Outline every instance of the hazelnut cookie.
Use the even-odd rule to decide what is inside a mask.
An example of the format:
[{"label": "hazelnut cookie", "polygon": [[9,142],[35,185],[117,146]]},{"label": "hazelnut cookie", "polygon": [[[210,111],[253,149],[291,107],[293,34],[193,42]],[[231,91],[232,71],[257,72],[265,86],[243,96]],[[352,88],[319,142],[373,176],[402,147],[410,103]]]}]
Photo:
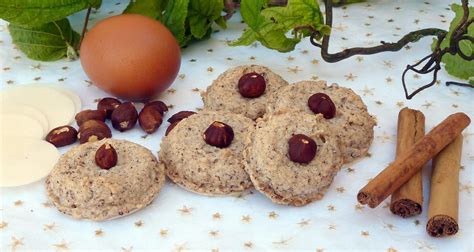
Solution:
[{"label": "hazelnut cookie", "polygon": [[[46,190],[49,198],[59,211],[78,219],[88,219],[98,221],[106,220],[124,216],[141,209],[150,204],[163,186],[165,179],[164,171],[157,161],[154,155],[146,148],[134,143],[124,140],[104,139],[100,141],[86,143],[72,148],[61,157],[46,180]],[[115,149],[117,156],[117,164],[109,169],[103,169],[96,164],[96,151],[104,144],[108,144]]]},{"label": "hazelnut cookie", "polygon": [[310,115],[303,113],[286,113],[277,115],[269,115],[257,122],[254,140],[244,154],[246,162],[245,167],[256,189],[271,199],[274,203],[297,206],[302,206],[321,198],[331,183],[342,165],[342,158],[340,154],[338,139],[332,129],[321,115]]},{"label": "hazelnut cookie", "polygon": [[325,81],[302,81],[286,86],[279,90],[274,103],[269,105],[269,111],[276,114],[281,113],[298,111],[313,115],[321,113],[328,123],[334,130],[340,139],[342,155],[346,163],[351,161],[366,154],[373,140],[374,136],[373,128],[376,124],[374,117],[369,114],[366,106],[359,95],[349,88],[342,87],[336,84],[328,86]]},{"label": "hazelnut cookie", "polygon": [[173,182],[187,190],[204,195],[222,195],[237,194],[251,188],[252,184],[248,175],[244,170],[243,157],[243,150],[248,147],[248,142],[253,136],[255,128],[254,121],[242,115],[219,111],[208,111],[204,110],[181,120],[162,141],[159,153],[160,163],[165,169],[167,175]]},{"label": "hazelnut cookie", "polygon": [[272,103],[276,92],[282,87],[289,85],[283,78],[266,67],[258,65],[243,65],[228,70],[223,73],[208,87],[206,91],[201,94],[204,104],[205,109],[217,111],[226,111],[241,114],[254,120],[263,116],[266,112],[266,108],[267,104]]}]

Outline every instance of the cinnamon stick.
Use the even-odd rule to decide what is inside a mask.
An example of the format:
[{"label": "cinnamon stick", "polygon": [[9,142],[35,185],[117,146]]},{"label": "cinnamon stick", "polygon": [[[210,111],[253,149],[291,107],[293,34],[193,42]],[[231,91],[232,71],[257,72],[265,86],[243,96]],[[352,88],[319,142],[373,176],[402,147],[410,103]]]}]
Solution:
[{"label": "cinnamon stick", "polygon": [[458,223],[459,180],[459,173],[462,148],[462,135],[460,135],[450,144],[439,153],[433,160],[433,168],[431,180],[430,198],[428,215],[429,219],[426,228],[428,234],[434,237],[448,236],[456,234],[459,228]]},{"label": "cinnamon stick", "polygon": [[427,161],[431,159],[458,136],[470,123],[470,119],[465,113],[456,113],[449,116],[434,128],[426,135],[412,146],[408,150],[404,152],[392,163],[367,184],[365,187],[360,190],[357,196],[358,201],[363,205],[368,204],[370,208],[374,208],[417,173]]},{"label": "cinnamon stick", "polygon": [[[421,169],[411,178],[397,190],[392,194],[391,199],[390,209],[393,214],[406,218],[420,214],[422,212],[423,198],[422,173]],[[422,112],[420,111],[407,108],[404,108],[399,112],[398,119],[396,156],[398,157],[416,142],[424,136],[425,126],[425,118]]]}]

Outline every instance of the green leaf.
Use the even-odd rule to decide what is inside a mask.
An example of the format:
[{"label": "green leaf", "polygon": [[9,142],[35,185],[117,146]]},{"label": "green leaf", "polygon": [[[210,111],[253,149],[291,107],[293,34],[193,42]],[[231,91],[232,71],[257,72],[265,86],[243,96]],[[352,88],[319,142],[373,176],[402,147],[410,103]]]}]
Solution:
[{"label": "green leaf", "polygon": [[241,37],[236,40],[229,43],[229,45],[234,46],[246,46],[250,45],[256,41],[257,40],[256,35],[256,34],[253,30],[249,29],[246,29],[242,35],[241,36]]},{"label": "green leaf", "polygon": [[25,26],[36,26],[62,19],[74,13],[89,7],[99,8],[101,4],[102,0],[0,0],[0,18],[12,23]]},{"label": "green leaf", "polygon": [[[458,55],[452,55],[448,53],[442,57],[442,61],[445,65],[445,68],[448,73],[454,76],[462,79],[469,80],[470,84],[474,85],[474,61],[469,61],[465,60]],[[463,15],[463,9],[461,5],[456,4],[452,4],[451,8],[456,14],[450,25],[449,31],[445,38],[442,42],[440,46],[441,49],[449,47],[449,42],[452,34],[454,30],[459,23]],[[467,40],[461,40],[459,44],[460,50],[466,55],[472,55],[474,51],[474,44]],[[472,23],[468,28],[468,36],[474,37],[474,26]],[[474,7],[469,7],[469,18],[474,17]],[[435,38],[432,45],[432,49],[434,49],[436,45],[437,41]]]},{"label": "green leaf", "polygon": [[172,0],[167,2],[163,15],[160,21],[171,31],[181,46],[186,45],[183,43],[189,39],[185,39],[185,23],[188,12],[188,8],[189,0]]},{"label": "green leaf", "polygon": [[[201,39],[207,34],[213,23],[221,17],[221,13],[224,7],[224,3],[223,0],[190,0],[188,18],[189,16],[189,22],[191,34],[197,39]],[[220,22],[225,24],[222,19]]]},{"label": "green leaf", "polygon": [[240,9],[241,15],[243,19],[246,23],[251,29],[256,30],[260,27],[259,26],[265,22],[265,18],[260,14],[261,9],[266,6],[267,2],[266,0],[242,0],[241,2]]},{"label": "green leaf", "polygon": [[[300,26],[309,26],[323,34],[329,33],[329,28],[324,23],[323,16],[319,8],[317,1],[311,0],[289,0],[287,6],[283,7],[272,7],[263,9],[266,5],[266,0],[241,0],[241,14],[244,20],[248,25],[247,29],[239,39],[231,43],[232,46],[252,44],[255,41],[259,41],[266,47],[277,50],[281,52],[287,52],[293,50],[297,43],[299,43],[302,37],[308,36],[311,34],[308,31],[295,33],[294,28]],[[285,35],[290,31],[293,31],[293,37],[289,38]]]},{"label": "green leaf", "polygon": [[322,24],[324,22],[322,14],[320,11],[317,1],[311,0],[289,0],[287,7],[275,7],[264,9],[261,14],[268,20],[275,20],[276,23],[282,26],[291,28],[302,25],[310,25],[314,26]]},{"label": "green leaf", "polygon": [[51,61],[58,60],[64,57],[71,59],[78,56],[75,49],[80,39],[80,35],[72,29],[68,19],[62,19],[60,20],[51,22],[34,28],[13,24],[9,24],[9,30],[14,44],[31,59],[45,61]]},{"label": "green leaf", "polygon": [[167,0],[132,0],[126,8],[123,13],[128,13],[139,14],[147,16],[156,19],[160,18],[163,11],[167,3]]},{"label": "green leaf", "polygon": [[215,20],[216,24],[220,26],[221,28],[225,29],[227,28],[227,24],[225,18],[222,16],[221,16]]}]

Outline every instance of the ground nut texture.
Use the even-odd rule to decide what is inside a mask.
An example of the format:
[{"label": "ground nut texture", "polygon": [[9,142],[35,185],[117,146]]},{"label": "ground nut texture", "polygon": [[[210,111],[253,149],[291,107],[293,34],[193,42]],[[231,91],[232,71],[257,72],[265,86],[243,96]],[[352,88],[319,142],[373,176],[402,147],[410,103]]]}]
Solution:
[{"label": "ground nut texture", "polygon": [[[245,65],[230,69],[221,74],[207,89],[207,91],[201,94],[204,103],[204,107],[207,109],[217,111],[227,111],[243,115],[252,119],[256,119],[263,116],[266,112],[267,104],[272,103],[276,93],[280,88],[288,85],[288,83],[280,76],[273,72],[269,68],[258,65]],[[238,81],[243,75],[251,72],[255,72],[262,75],[265,79],[266,83],[266,89],[262,96],[255,98],[245,98],[239,93],[238,86]]]},{"label": "ground nut texture", "polygon": [[[160,162],[165,168],[167,176],[175,183],[190,191],[206,195],[220,195],[237,194],[253,186],[248,175],[244,170],[243,157],[243,152],[254,133],[255,127],[254,122],[250,119],[241,115],[227,112],[207,111],[205,110],[180,121],[177,125],[162,142],[159,154]],[[219,121],[229,125],[234,130],[234,139],[228,147],[224,148],[218,148],[207,144],[203,138],[203,134],[210,124],[215,121]]]},{"label": "ground nut texture", "polygon": [[[163,185],[165,180],[164,170],[159,165],[154,155],[147,149],[137,144],[123,140],[105,139],[97,142],[86,143],[73,148],[61,157],[46,180],[46,189],[49,198],[61,212],[78,219],[88,219],[98,221],[121,217],[143,208],[151,203]],[[107,170],[99,168],[95,162],[95,152],[103,143],[110,143],[117,152],[117,165]]]},{"label": "ground nut texture", "polygon": [[325,81],[301,81],[280,89],[274,104],[270,104],[269,109],[272,113],[279,113],[291,111],[303,111],[309,114],[314,114],[309,108],[307,104],[309,97],[316,93],[324,93],[330,97],[336,106],[336,114],[334,118],[326,120],[334,130],[339,138],[341,143],[341,150],[345,163],[349,162],[359,157],[366,155],[374,136],[373,128],[376,124],[375,119],[369,114],[366,106],[358,95],[350,89],[338,86],[337,84],[332,84],[331,86],[327,86]]},{"label": "ground nut texture", "polygon": [[[271,115],[258,122],[253,142],[250,147],[245,151],[246,163],[245,169],[249,174],[256,189],[264,194],[276,203],[297,206],[303,206],[322,197],[342,165],[342,160],[339,149],[338,139],[332,129],[328,127],[321,114],[316,116],[302,113],[287,113],[276,115]],[[317,145],[316,155],[312,161],[307,164],[302,164],[291,161],[288,156],[288,140],[295,134],[303,134],[313,139]]]}]

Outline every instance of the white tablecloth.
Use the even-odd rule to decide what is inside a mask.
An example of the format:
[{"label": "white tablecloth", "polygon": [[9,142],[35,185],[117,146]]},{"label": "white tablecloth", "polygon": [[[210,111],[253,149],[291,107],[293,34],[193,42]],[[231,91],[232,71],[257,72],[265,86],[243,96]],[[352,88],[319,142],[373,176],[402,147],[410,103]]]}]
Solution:
[{"label": "white tablecloth", "polygon": [[[209,40],[193,44],[182,51],[182,63],[179,77],[170,90],[162,95],[162,100],[173,106],[167,116],[181,110],[196,110],[203,106],[198,92],[204,89],[222,72],[231,67],[243,64],[260,64],[268,66],[290,82],[319,78],[351,88],[361,96],[372,114],[377,117],[378,124],[375,128],[375,139],[370,150],[371,156],[344,166],[322,200],[300,208],[275,205],[256,191],[238,198],[230,197],[211,198],[192,194],[168,182],[151,206],[128,217],[100,223],[75,220],[58,212],[48,201],[44,188],[44,180],[27,186],[1,190],[0,223],[1,251],[22,250],[95,250],[134,251],[152,249],[184,251],[189,250],[243,250],[247,251],[278,250],[340,251],[345,250],[410,251],[418,250],[473,251],[473,176],[474,150],[473,125],[465,130],[460,181],[459,232],[455,237],[432,239],[426,232],[429,167],[424,171],[425,187],[425,201],[422,215],[413,218],[402,219],[390,213],[386,202],[376,209],[360,206],[356,200],[356,192],[394,158],[398,111],[405,105],[425,112],[427,131],[451,113],[462,111],[474,118],[473,107],[474,89],[444,86],[444,81],[455,79],[442,70],[439,75],[441,83],[423,92],[410,101],[404,99],[401,83],[401,74],[404,67],[430,53],[431,38],[426,38],[397,52],[366,56],[353,57],[335,64],[326,63],[321,59],[319,50],[304,40],[293,52],[282,54],[265,48],[258,44],[248,47],[230,47],[225,43],[238,37],[244,27],[238,15],[229,21],[228,29],[214,33]],[[430,27],[448,28],[453,14],[449,9],[450,0],[407,0],[403,1],[375,1],[339,8],[335,12],[331,51],[354,46],[373,45],[382,40],[397,40],[404,34],[415,29]],[[56,83],[77,93],[82,99],[84,109],[96,108],[95,100],[108,95],[90,84],[78,61],[39,62],[30,60],[11,43],[6,23],[0,20],[0,89],[31,83]],[[145,138],[139,126],[125,134],[113,130],[114,138],[127,139],[143,145],[156,153],[167,126],[165,122],[158,132]],[[127,1],[104,1],[102,8],[92,15],[91,25],[107,16],[119,14],[127,6]],[[74,28],[79,31],[84,16],[84,11],[71,17]]]}]

